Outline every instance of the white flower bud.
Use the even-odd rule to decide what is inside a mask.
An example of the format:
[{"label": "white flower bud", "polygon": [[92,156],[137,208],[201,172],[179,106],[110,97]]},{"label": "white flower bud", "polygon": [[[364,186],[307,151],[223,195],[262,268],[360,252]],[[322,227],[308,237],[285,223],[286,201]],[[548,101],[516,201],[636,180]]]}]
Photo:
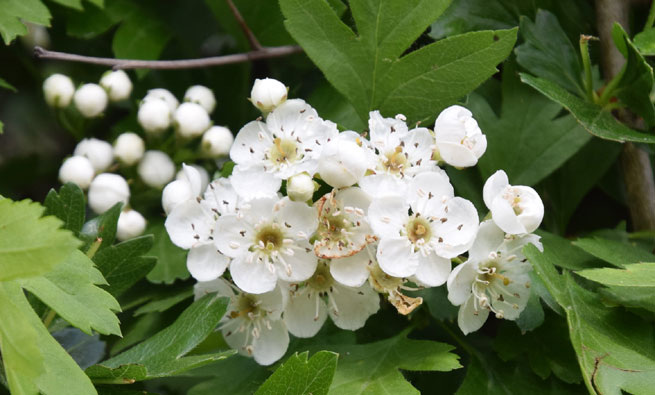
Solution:
[{"label": "white flower bud", "polygon": [[176,129],[180,136],[187,138],[192,138],[200,136],[210,127],[211,121],[206,110],[200,104],[186,102],[181,104],[174,113],[174,118]]},{"label": "white flower bud", "polygon": [[127,132],[120,135],[119,136],[114,143],[114,154],[118,160],[127,165],[134,165],[143,157],[145,150],[145,145],[143,139],[135,133]]},{"label": "white flower bud", "polygon": [[139,175],[145,184],[154,188],[161,188],[174,178],[175,174],[175,166],[172,160],[166,153],[159,151],[152,150],[145,153],[137,169]]},{"label": "white flower bud", "polygon": [[220,126],[213,126],[204,133],[202,138],[201,147],[202,151],[210,157],[215,158],[228,155],[234,141],[234,137],[232,133],[228,128]]},{"label": "white flower bud", "polygon": [[161,88],[155,88],[157,89],[152,89],[148,91],[147,95],[143,99],[143,101],[147,101],[151,99],[157,99],[164,100],[167,104],[170,110],[171,115],[179,105],[179,102],[175,96],[169,91],[165,89]]},{"label": "white flower bud", "polygon": [[44,81],[43,88],[46,102],[49,106],[61,108],[67,107],[70,103],[75,92],[75,88],[71,79],[67,76],[60,74],[53,74]]},{"label": "white flower bud", "polygon": [[137,237],[144,233],[146,226],[146,220],[140,213],[132,209],[127,209],[129,210],[122,211],[118,219],[117,225],[116,238],[120,241],[122,241]]},{"label": "white flower bud", "polygon": [[81,86],[75,93],[73,99],[75,105],[78,110],[84,117],[91,118],[98,116],[105,110],[108,102],[108,97],[106,92],[100,85],[89,83]]},{"label": "white flower bud", "polygon": [[268,113],[281,104],[287,99],[288,89],[282,82],[269,78],[264,79],[256,79],[251,92],[250,100],[258,109],[264,113]]},{"label": "white flower bud", "polygon": [[115,102],[128,99],[132,91],[133,86],[131,81],[126,72],[122,70],[115,71],[109,71],[104,74],[100,80],[100,84],[107,92],[110,101]]},{"label": "white flower bud", "polygon": [[306,173],[301,173],[291,177],[287,181],[287,194],[290,199],[294,201],[306,202],[311,199],[315,190],[315,184],[311,176]]},{"label": "white flower bud", "polygon": [[108,142],[94,138],[84,139],[78,143],[74,151],[74,155],[79,156],[84,156],[90,160],[96,173],[101,173],[108,169],[113,161],[113,151],[112,147]]},{"label": "white flower bud", "polygon": [[190,171],[186,167],[191,167],[197,171],[200,178],[200,191],[198,194],[206,189],[209,183],[209,173],[201,166],[194,164],[189,165],[183,164],[183,168],[178,171],[176,175],[176,180],[188,180],[193,177],[193,179],[197,177],[189,175]]},{"label": "white flower bud", "polygon": [[486,137],[481,131],[471,112],[467,109],[458,105],[454,105],[442,111],[435,122],[434,133],[439,158],[450,165],[458,167],[468,167],[476,165],[478,160],[485,152],[487,145]]},{"label": "white flower bud", "polygon": [[365,147],[357,143],[357,133],[349,131],[341,133],[334,139],[325,145],[321,153],[318,164],[318,172],[323,180],[331,186],[337,188],[354,185],[364,176],[368,168],[372,166],[369,153]]},{"label": "white flower bud", "polygon": [[200,85],[195,85],[188,88],[184,96],[184,101],[189,102],[196,103],[203,107],[209,115],[215,110],[216,101],[215,97],[212,91],[208,88],[204,86]]},{"label": "white flower bud", "polygon": [[171,123],[171,116],[172,114],[169,105],[162,99],[150,99],[142,102],[137,115],[138,121],[145,131],[149,133],[157,134],[167,129]]},{"label": "white flower bud", "polygon": [[98,214],[102,214],[114,205],[119,202],[127,205],[130,195],[130,190],[127,181],[120,175],[109,173],[104,173],[95,177],[91,183],[88,193],[88,203],[92,210]]},{"label": "white flower bud", "polygon": [[59,170],[59,179],[63,184],[70,182],[77,184],[81,189],[87,189],[91,183],[95,173],[91,162],[86,157],[78,156],[73,156],[65,160]]},{"label": "white flower bud", "polygon": [[184,180],[178,179],[167,184],[163,190],[162,195],[162,207],[167,215],[178,205],[194,198],[189,184]]}]

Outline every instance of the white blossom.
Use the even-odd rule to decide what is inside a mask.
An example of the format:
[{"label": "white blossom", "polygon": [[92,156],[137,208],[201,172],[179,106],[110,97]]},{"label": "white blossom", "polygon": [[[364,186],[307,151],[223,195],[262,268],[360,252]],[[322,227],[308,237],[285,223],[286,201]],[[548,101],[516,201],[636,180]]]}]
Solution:
[{"label": "white blossom", "polygon": [[73,156],[66,159],[62,164],[59,170],[59,179],[63,184],[70,182],[77,184],[82,189],[87,189],[90,185],[95,174],[92,164],[86,157],[78,156]]},{"label": "white blossom", "polygon": [[476,331],[484,324],[490,312],[494,313],[497,318],[516,320],[527,304],[530,292],[530,264],[522,253],[522,248],[530,243],[542,249],[539,237],[533,234],[519,236],[507,235],[492,221],[488,220],[481,224],[475,241],[470,251],[468,260],[454,269],[448,280],[448,298],[453,305],[460,306],[457,323],[465,334]]},{"label": "white blossom", "polygon": [[142,138],[136,134],[131,132],[127,132],[119,135],[114,144],[113,152],[115,157],[124,164],[130,166],[135,164],[141,160],[145,151],[145,144]]},{"label": "white blossom", "polygon": [[274,110],[278,106],[282,104],[287,99],[288,89],[282,82],[269,78],[263,79],[256,79],[251,92],[250,101],[261,111],[266,114]]},{"label": "white blossom", "polygon": [[102,214],[120,201],[125,205],[129,202],[130,190],[126,180],[120,175],[108,173],[104,173],[96,176],[91,183],[88,192],[88,204],[95,213]]},{"label": "white blossom", "polygon": [[142,103],[153,99],[157,99],[165,101],[169,109],[171,114],[176,110],[179,105],[179,102],[175,96],[169,91],[162,88],[150,89],[144,98],[143,97]]},{"label": "white blossom", "polygon": [[53,74],[44,81],[43,89],[46,102],[50,107],[64,108],[68,106],[72,100],[75,92],[75,88],[73,82],[69,77],[61,74]]},{"label": "white blossom", "polygon": [[178,205],[188,200],[194,199],[200,195],[202,190],[202,180],[200,172],[194,167],[183,164],[183,168],[182,170],[183,176],[167,184],[162,193],[162,206],[167,215]]},{"label": "white blossom", "polygon": [[169,156],[161,151],[151,150],[146,152],[138,166],[137,171],[139,175],[146,185],[155,188],[161,188],[174,178],[175,174],[175,165]]},{"label": "white blossom", "polygon": [[374,158],[366,140],[354,131],[346,131],[340,133],[323,147],[318,162],[318,172],[322,179],[329,185],[336,188],[351,186],[357,183],[365,174],[368,169],[374,167]]},{"label": "white blossom", "polygon": [[234,141],[234,137],[232,133],[228,128],[221,126],[212,126],[202,135],[201,147],[202,151],[211,158],[217,158],[228,155]]},{"label": "white blossom", "polygon": [[312,178],[306,173],[301,173],[291,177],[287,181],[287,194],[291,200],[296,201],[305,202],[311,200],[316,187],[315,183]]},{"label": "white blossom", "polygon": [[502,169],[491,175],[486,182],[483,189],[483,198],[486,206],[491,212],[494,222],[505,232],[511,234],[521,234],[530,233],[536,230],[541,223],[544,213],[544,205],[539,195],[533,188],[526,186],[513,186],[509,184],[507,175]]},{"label": "white blossom", "polygon": [[214,95],[212,91],[208,88],[204,86],[200,85],[195,85],[188,88],[184,96],[184,101],[189,102],[196,103],[203,107],[208,114],[211,114],[214,110],[216,104],[216,100]]},{"label": "white blossom", "polygon": [[96,173],[100,173],[105,171],[109,168],[113,161],[113,148],[108,142],[94,138],[84,139],[79,142],[75,148],[74,155],[79,156],[83,156],[89,159]]},{"label": "white blossom", "polygon": [[146,227],[146,220],[140,213],[132,209],[128,209],[121,212],[118,219],[117,225],[116,238],[120,241],[127,240],[142,235]]},{"label": "white blossom", "polygon": [[92,118],[101,114],[105,109],[108,102],[108,98],[107,94],[103,88],[97,84],[87,83],[77,89],[73,97],[74,104],[80,113],[87,118]]},{"label": "white blossom", "polygon": [[434,128],[437,153],[441,160],[452,166],[461,167],[468,167],[476,165],[478,160],[485,152],[487,145],[486,137],[481,131],[471,112],[467,109],[458,105],[454,105],[442,111],[436,120]]},{"label": "white blossom", "polygon": [[415,291],[418,289],[406,285],[408,279],[391,276],[383,271],[374,260],[367,266],[370,273],[369,280],[370,286],[377,292],[386,296],[388,301],[395,307],[400,314],[407,315],[422,304],[423,300],[421,297],[411,297],[404,294],[403,291]]},{"label": "white blossom", "polygon": [[125,71],[121,70],[114,71],[107,71],[101,78],[99,83],[107,92],[109,100],[113,102],[116,102],[128,99],[132,91],[133,87],[131,80]]},{"label": "white blossom", "polygon": [[142,128],[147,132],[153,134],[158,134],[169,128],[171,124],[172,112],[169,105],[164,99],[153,98],[151,99],[142,101],[137,114],[137,119]]},{"label": "white blossom", "polygon": [[211,121],[207,112],[201,105],[191,102],[184,102],[174,111],[174,120],[177,133],[181,136],[187,138],[193,138],[201,136],[211,125]]},{"label": "white blossom", "polygon": [[[202,192],[206,190],[210,181],[209,178],[209,174],[205,168],[197,164],[191,164],[187,166],[189,166],[196,170],[200,177],[201,182],[200,184],[201,186],[200,191]],[[175,180],[182,180],[180,179],[186,180],[188,177],[187,173],[184,168],[184,163],[183,166],[176,174]]]}]

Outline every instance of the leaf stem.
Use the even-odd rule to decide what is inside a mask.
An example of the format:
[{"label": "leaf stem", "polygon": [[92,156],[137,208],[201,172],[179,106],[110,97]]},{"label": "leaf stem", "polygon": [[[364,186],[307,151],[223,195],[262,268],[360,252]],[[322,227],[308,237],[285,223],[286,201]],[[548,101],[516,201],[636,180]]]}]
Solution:
[{"label": "leaf stem", "polygon": [[47,330],[49,327],[56,316],[57,314],[55,310],[51,309],[49,309],[49,310],[45,318],[44,317],[43,323]]},{"label": "leaf stem", "polygon": [[646,30],[652,28],[654,23],[655,23],[655,0],[651,2],[651,5],[647,20],[644,26],[644,30]]},{"label": "leaf stem", "polygon": [[103,239],[99,236],[91,245],[87,251],[86,254],[89,259],[92,259],[95,254],[98,250],[102,243]]},{"label": "leaf stem", "polygon": [[594,37],[587,35],[580,35],[579,45],[584,69],[584,87],[587,95],[589,99],[593,102],[597,102],[598,98],[593,88],[593,83],[591,66],[591,62],[589,52],[589,47],[588,42]]}]

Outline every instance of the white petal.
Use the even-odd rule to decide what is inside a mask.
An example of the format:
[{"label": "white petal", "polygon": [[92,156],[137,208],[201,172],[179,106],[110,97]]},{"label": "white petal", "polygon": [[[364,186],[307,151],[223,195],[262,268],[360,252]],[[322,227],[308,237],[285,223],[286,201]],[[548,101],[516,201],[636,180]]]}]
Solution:
[{"label": "white petal", "polygon": [[280,359],[285,353],[288,347],[289,339],[287,328],[282,320],[279,320],[270,322],[271,327],[270,331],[265,325],[262,325],[261,329],[260,337],[253,342],[253,356],[256,362],[262,365],[269,365]]},{"label": "white petal", "polygon": [[225,296],[230,297],[234,296],[234,292],[225,279],[221,278],[216,279],[211,281],[203,282],[197,282],[194,286],[194,296],[196,300],[210,293],[216,293],[220,296]]},{"label": "white petal", "polygon": [[284,225],[285,232],[290,233],[288,234],[297,235],[300,231],[308,236],[315,232],[318,226],[318,215],[315,207],[308,206],[307,203],[291,201],[287,196],[277,203],[276,208],[280,209],[275,215],[277,222]]},{"label": "white petal", "polygon": [[426,256],[421,255],[423,254],[418,254],[419,263],[415,275],[416,279],[421,283],[429,287],[434,287],[442,285],[446,282],[451,271],[451,267],[452,265],[450,259],[443,258],[433,253]]},{"label": "white petal", "polygon": [[[448,142],[438,141],[436,143],[439,154],[443,161],[452,166],[459,167],[470,167],[476,165],[478,160],[478,157],[474,151],[461,144]],[[485,140],[485,149],[486,147],[486,138]]]},{"label": "white petal", "polygon": [[311,131],[311,127],[312,123],[320,123],[321,120],[316,112],[311,106],[301,99],[292,99],[286,101],[277,107],[267,116],[266,124],[270,131],[280,137],[284,136],[291,137],[288,133],[295,132],[294,137],[302,137],[306,134]]},{"label": "white petal", "polygon": [[219,251],[229,257],[234,258],[244,255],[252,245],[253,235],[254,230],[246,221],[233,214],[220,216],[216,222],[214,242]]},{"label": "white petal", "polygon": [[481,134],[471,137],[472,140],[474,144],[472,149],[477,158],[479,158],[485,153],[487,146],[487,140],[485,135]]},{"label": "white petal", "polygon": [[448,199],[454,197],[454,188],[450,183],[447,174],[440,172],[427,172],[416,175],[410,182],[407,199],[415,213],[423,211],[422,205],[428,200],[433,200],[440,202],[445,198]]},{"label": "white petal", "polygon": [[497,252],[504,240],[505,233],[491,220],[487,220],[480,224],[476,238],[472,246],[469,251],[469,261],[481,262],[487,260],[491,252]]},{"label": "white petal", "polygon": [[[280,279],[290,282],[297,282],[309,279],[314,273],[318,263],[318,259],[311,248],[308,242],[298,243],[302,248],[295,250],[293,255],[281,254],[281,259],[276,260],[275,265],[277,270],[277,274]],[[282,261],[286,262],[286,266]]]},{"label": "white petal", "polygon": [[447,284],[448,294],[448,298],[451,303],[456,306],[461,305],[467,301],[472,294],[472,285],[477,275],[478,262],[475,262],[470,260],[455,267],[449,276]]},{"label": "white petal", "polygon": [[405,225],[408,219],[408,206],[402,198],[392,197],[387,197],[374,200],[369,207],[368,217],[370,225],[377,236],[382,237],[398,237],[402,229]]},{"label": "white petal", "polygon": [[354,331],[363,327],[367,319],[379,310],[380,302],[379,295],[371,287],[367,285],[357,288],[351,288],[338,285],[334,285],[334,291],[329,294],[336,306],[336,311],[333,305],[328,306],[330,317],[337,327],[342,329]]},{"label": "white petal", "polygon": [[490,310],[484,309],[480,309],[476,311],[474,305],[474,297],[471,295],[464,305],[461,306],[458,313],[458,324],[463,333],[466,335],[481,328],[487,319]]},{"label": "white petal", "polygon": [[273,220],[274,216],[274,210],[276,206],[280,201],[278,196],[272,197],[258,198],[248,201],[246,205],[241,205],[240,209],[240,213],[245,221],[251,224],[256,224],[260,222],[268,222]]},{"label": "white petal", "polygon": [[173,243],[179,247],[184,249],[188,249],[198,243],[205,243],[211,235],[212,229],[212,217],[203,209],[202,205],[195,200],[191,200],[179,204],[175,207],[165,221],[165,227]]},{"label": "white petal", "polygon": [[526,306],[530,295],[530,289],[524,286],[531,281],[527,273],[519,276],[513,276],[509,285],[505,286],[501,284],[495,286],[506,290],[503,293],[503,299],[494,298],[490,301],[493,307],[497,312],[502,310],[504,319],[511,320],[517,319]]},{"label": "white petal", "polygon": [[347,207],[359,208],[366,214],[370,205],[371,201],[371,197],[360,188],[356,187],[350,187],[339,190],[335,195],[335,199],[340,202],[342,206]]},{"label": "white petal", "polygon": [[248,263],[247,257],[244,256],[233,259],[230,265],[230,271],[233,280],[238,287],[245,292],[255,294],[261,294],[271,291],[275,288],[277,281],[277,276],[272,272],[268,268],[265,264],[255,259]]},{"label": "white petal", "polygon": [[518,216],[519,220],[525,227],[525,233],[530,233],[536,230],[541,223],[544,213],[544,205],[539,195],[533,188],[525,186],[514,186],[513,190],[519,195],[521,200],[519,206],[522,211]]},{"label": "white petal", "polygon": [[369,276],[368,265],[370,261],[369,253],[366,248],[365,249],[349,257],[336,259],[332,259],[329,266],[331,274],[336,281],[344,285],[352,287],[358,287],[363,285],[367,280]]},{"label": "white petal", "polygon": [[187,268],[192,276],[199,281],[211,281],[221,276],[224,272],[229,262],[229,258],[219,252],[213,244],[207,244],[191,248],[187,257]]},{"label": "white petal", "polygon": [[493,220],[498,226],[501,229],[505,232],[511,234],[520,234],[527,233],[527,230],[519,219],[510,203],[499,194],[492,202],[490,209]]},{"label": "white petal", "polygon": [[493,201],[509,184],[508,178],[506,174],[503,170],[499,170],[496,172],[487,179],[483,188],[483,197],[486,207],[491,210],[491,206]]},{"label": "white petal", "polygon": [[256,198],[275,196],[280,188],[282,180],[266,172],[262,166],[257,166],[249,168],[243,168],[237,165],[233,170],[231,178],[233,187],[239,195],[245,200],[250,200]]},{"label": "white petal", "polygon": [[407,125],[401,120],[393,118],[383,118],[379,111],[373,111],[369,113],[369,119],[368,123],[371,139],[371,143],[377,148],[382,150],[389,149],[393,150],[400,143],[400,139],[408,133]]},{"label": "white petal", "polygon": [[440,216],[447,219],[447,222],[435,221],[435,237],[441,238],[441,242],[437,243],[436,252],[441,256],[447,258],[453,258],[469,249],[473,243],[478,230],[479,222],[477,211],[471,202],[458,196],[447,201]]},{"label": "white petal", "polygon": [[221,215],[235,213],[235,210],[239,202],[238,196],[229,179],[221,178],[215,180],[209,184],[204,194],[204,200],[210,209],[216,209]]},{"label": "white petal", "polygon": [[267,318],[271,319],[276,320],[280,318],[285,307],[287,301],[286,294],[286,290],[283,291],[278,282],[278,286],[272,291],[257,295],[260,304],[259,307],[267,311]]},{"label": "white petal", "polygon": [[307,290],[290,297],[284,312],[284,320],[290,333],[297,337],[304,338],[313,337],[320,329],[327,318],[327,310],[324,301],[320,299],[317,292]]},{"label": "white petal", "polygon": [[405,197],[407,186],[406,182],[389,174],[384,173],[382,174],[378,174],[366,176],[359,181],[359,185],[372,199],[376,199],[393,196],[400,197]]},{"label": "white petal", "polygon": [[263,122],[253,121],[244,126],[238,133],[230,150],[230,157],[237,165],[248,165],[261,163],[267,150],[272,143],[272,139],[266,126]]},{"label": "white petal", "polygon": [[192,166],[188,166],[183,163],[183,172],[185,177],[191,188],[192,196],[198,196],[201,194],[202,184],[202,178],[200,173],[197,169]]},{"label": "white petal", "polygon": [[379,243],[377,253],[377,258],[380,268],[387,274],[394,277],[408,277],[416,273],[418,265],[418,258],[417,254],[413,252],[413,246],[407,238],[396,237],[394,238],[383,238]]},{"label": "white petal", "polygon": [[[404,152],[408,154],[408,159],[412,165],[423,165],[430,161],[431,161],[432,153],[435,142],[434,138],[427,128],[416,128],[409,131],[406,138],[401,139],[404,143]],[[419,164],[416,163],[420,160]]]}]

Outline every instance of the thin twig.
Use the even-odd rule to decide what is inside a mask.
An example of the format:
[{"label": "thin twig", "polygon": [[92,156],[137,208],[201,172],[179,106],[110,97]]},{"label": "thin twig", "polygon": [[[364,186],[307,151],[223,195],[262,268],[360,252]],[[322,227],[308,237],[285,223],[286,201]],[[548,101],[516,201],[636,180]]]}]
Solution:
[{"label": "thin twig", "polygon": [[232,12],[235,18],[239,24],[249,43],[252,50],[256,50],[255,51],[263,49],[263,48],[249,27],[236,6],[235,5],[232,0],[226,0],[226,1]]},{"label": "thin twig", "polygon": [[38,46],[33,49],[35,57],[43,59],[55,59],[59,60],[109,66],[115,70],[124,69],[177,69],[200,68],[247,62],[262,59],[280,57],[302,52],[302,48],[298,46],[265,47],[259,50],[242,53],[195,59],[171,60],[152,60],[118,59],[86,56],[54,51],[50,51]]}]

